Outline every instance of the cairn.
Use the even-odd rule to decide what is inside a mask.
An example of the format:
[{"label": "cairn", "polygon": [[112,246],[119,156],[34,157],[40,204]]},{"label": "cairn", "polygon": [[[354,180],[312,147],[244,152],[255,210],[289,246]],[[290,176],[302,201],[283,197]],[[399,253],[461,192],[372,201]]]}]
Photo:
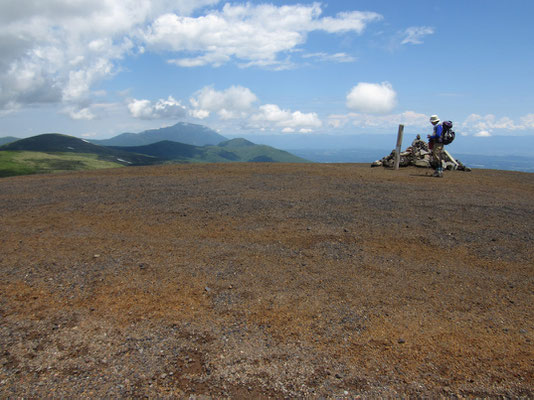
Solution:
[{"label": "cairn", "polygon": [[[404,167],[413,166],[423,168],[431,168],[431,152],[427,143],[421,139],[420,135],[417,136],[412,143],[406,150],[400,153],[400,159],[399,166]],[[443,165],[443,169],[452,170],[471,171],[470,167],[466,166],[457,159],[456,159],[446,150],[444,150],[442,163]],[[382,166],[388,168],[394,168],[395,164],[395,149],[389,155],[375,161],[371,165],[371,167],[377,167]]]}]

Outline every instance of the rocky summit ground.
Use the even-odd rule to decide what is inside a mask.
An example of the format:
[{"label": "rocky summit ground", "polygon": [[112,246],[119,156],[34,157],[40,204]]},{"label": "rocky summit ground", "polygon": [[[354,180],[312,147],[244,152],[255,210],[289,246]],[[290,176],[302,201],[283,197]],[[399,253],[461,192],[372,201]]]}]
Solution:
[{"label": "rocky summit ground", "polygon": [[287,164],[166,165],[0,179],[0,398],[176,398],[211,399],[438,397],[455,398],[534,398],[534,174],[483,170],[446,172],[443,179],[431,178],[426,170],[408,168],[397,171],[363,165]]}]

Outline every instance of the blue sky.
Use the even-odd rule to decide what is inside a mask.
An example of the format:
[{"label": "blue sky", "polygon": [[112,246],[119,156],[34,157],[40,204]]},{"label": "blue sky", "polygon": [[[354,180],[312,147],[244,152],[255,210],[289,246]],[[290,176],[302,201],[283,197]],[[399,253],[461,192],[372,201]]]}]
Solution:
[{"label": "blue sky", "polygon": [[270,134],[302,134],[303,138],[320,132],[336,135],[395,132],[399,123],[405,124],[408,131],[426,133],[429,129],[428,117],[433,113],[454,121],[458,132],[465,136],[534,135],[534,53],[532,44],[534,4],[531,0],[489,0],[325,1],[321,2],[273,1],[228,2],[215,0],[41,0],[9,0],[0,2],[0,135],[25,137],[46,132],[59,132],[87,138],[107,138],[126,131],[135,132],[185,121],[207,125],[225,135]]}]

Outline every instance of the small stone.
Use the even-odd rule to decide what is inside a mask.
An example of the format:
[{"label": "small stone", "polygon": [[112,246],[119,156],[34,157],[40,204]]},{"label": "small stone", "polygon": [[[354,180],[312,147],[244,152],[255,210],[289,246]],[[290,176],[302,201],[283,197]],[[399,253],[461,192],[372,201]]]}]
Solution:
[{"label": "small stone", "polygon": [[96,254],[92,257],[94,258],[95,258],[95,259],[100,257],[100,254]]},{"label": "small stone", "polygon": [[401,338],[399,338],[398,341],[399,344],[403,344],[406,343],[405,339]]},{"label": "small stone", "polygon": [[210,293],[211,292],[211,288],[210,288],[207,286],[206,285],[205,290],[206,292]]},{"label": "small stone", "polygon": [[344,378],[343,377],[341,374],[337,373],[335,374],[335,378],[340,379]]},{"label": "small stone", "polygon": [[140,263],[139,266],[140,269],[142,270],[146,269],[147,265],[146,267],[146,264],[142,263]]}]

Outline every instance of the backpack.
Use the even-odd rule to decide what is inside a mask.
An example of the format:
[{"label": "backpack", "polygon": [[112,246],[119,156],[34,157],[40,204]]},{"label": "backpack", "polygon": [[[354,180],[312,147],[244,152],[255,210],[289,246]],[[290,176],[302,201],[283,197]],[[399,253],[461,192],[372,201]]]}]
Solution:
[{"label": "backpack", "polygon": [[453,124],[451,121],[443,121],[442,125],[443,129],[441,137],[443,145],[447,145],[451,143],[452,143],[455,138],[455,132],[452,130]]}]

